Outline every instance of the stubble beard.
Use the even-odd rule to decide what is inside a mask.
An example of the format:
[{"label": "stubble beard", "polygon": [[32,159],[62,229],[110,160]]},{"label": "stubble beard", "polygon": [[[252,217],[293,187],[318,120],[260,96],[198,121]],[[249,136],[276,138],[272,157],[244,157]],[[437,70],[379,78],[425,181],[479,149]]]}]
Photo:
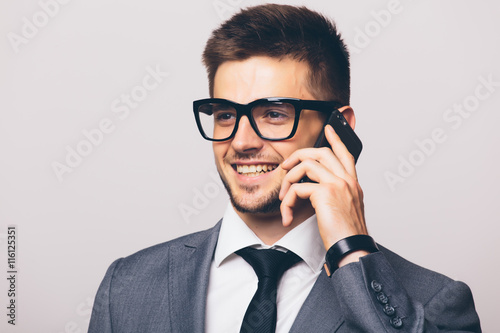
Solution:
[{"label": "stubble beard", "polygon": [[[280,187],[275,188],[265,196],[258,199],[252,202],[244,202],[238,199],[232,190],[229,184],[222,175],[219,170],[219,175],[221,179],[223,184],[227,191],[231,202],[234,208],[240,213],[261,214],[276,213],[280,211],[281,200],[279,198]],[[251,194],[255,192],[258,188],[258,186],[246,186],[240,185],[239,187],[241,191]]]}]

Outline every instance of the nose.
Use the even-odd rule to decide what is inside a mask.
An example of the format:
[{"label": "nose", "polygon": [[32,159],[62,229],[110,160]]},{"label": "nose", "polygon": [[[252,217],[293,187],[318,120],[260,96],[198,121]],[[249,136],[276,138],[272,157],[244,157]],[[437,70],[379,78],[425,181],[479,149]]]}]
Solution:
[{"label": "nose", "polygon": [[263,139],[261,139],[253,129],[247,116],[242,116],[240,119],[237,132],[236,132],[231,144],[234,150],[241,153],[249,153],[259,151],[263,147],[264,143]]}]

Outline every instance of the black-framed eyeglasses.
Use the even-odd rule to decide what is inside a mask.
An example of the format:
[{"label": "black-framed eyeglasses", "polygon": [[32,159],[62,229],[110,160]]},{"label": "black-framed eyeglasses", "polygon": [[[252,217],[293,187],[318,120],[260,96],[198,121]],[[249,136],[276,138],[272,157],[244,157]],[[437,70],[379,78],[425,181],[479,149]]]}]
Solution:
[{"label": "black-framed eyeglasses", "polygon": [[239,104],[225,99],[215,98],[202,99],[193,102],[193,109],[198,128],[201,134],[206,140],[215,141],[225,141],[233,138],[238,129],[238,125],[242,116],[247,116],[252,127],[259,137],[266,140],[275,141],[290,139],[294,136],[297,129],[301,111],[305,109],[317,111],[325,113],[329,113],[342,106],[340,102],[332,101],[304,100],[289,98],[276,98],[264,98],[256,100],[248,104]]}]

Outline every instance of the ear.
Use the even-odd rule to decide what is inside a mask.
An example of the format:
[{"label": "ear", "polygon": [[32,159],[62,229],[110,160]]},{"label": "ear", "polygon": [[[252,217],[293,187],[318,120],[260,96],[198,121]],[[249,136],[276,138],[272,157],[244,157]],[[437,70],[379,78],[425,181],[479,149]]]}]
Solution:
[{"label": "ear", "polygon": [[347,121],[353,130],[355,128],[356,120],[355,116],[354,111],[350,106],[344,106],[341,108],[339,108],[339,110]]}]

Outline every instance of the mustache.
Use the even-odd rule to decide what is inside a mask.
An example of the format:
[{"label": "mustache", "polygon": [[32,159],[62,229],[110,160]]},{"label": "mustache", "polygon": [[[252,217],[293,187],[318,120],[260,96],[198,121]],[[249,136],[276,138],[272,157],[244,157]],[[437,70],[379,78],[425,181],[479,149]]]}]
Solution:
[{"label": "mustache", "polygon": [[284,159],[281,157],[266,155],[258,153],[254,153],[246,154],[236,152],[232,154],[224,157],[223,161],[228,164],[233,164],[232,162],[237,160],[240,161],[247,161],[256,160],[269,162],[273,164],[280,164]]}]

